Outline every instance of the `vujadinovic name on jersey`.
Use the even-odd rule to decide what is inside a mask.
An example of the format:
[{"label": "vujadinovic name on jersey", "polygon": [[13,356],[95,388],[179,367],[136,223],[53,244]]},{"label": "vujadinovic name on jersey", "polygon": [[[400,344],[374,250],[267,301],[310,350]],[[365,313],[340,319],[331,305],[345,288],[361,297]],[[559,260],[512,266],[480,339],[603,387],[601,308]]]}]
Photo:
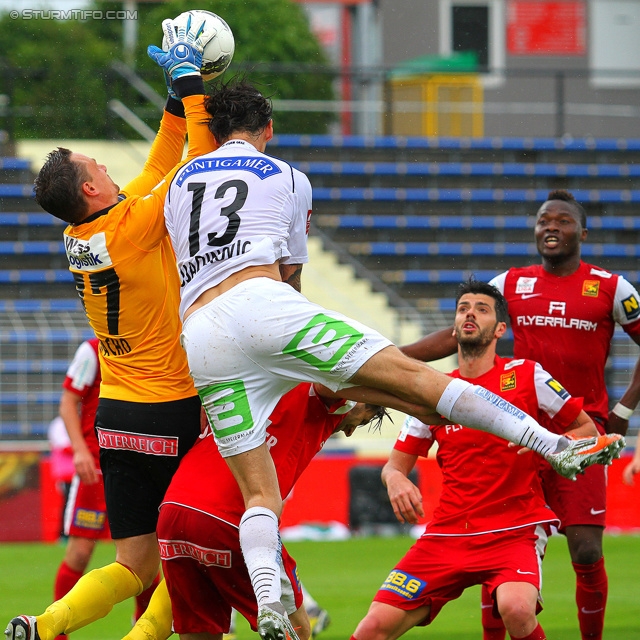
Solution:
[{"label": "vujadinovic name on jersey", "polygon": [[175,182],[180,188],[186,179],[195,174],[213,171],[238,170],[244,170],[252,173],[262,179],[281,173],[281,169],[276,165],[268,161],[261,157],[249,156],[243,157],[223,157],[199,158],[189,163],[181,172]]},{"label": "vujadinovic name on jersey", "polygon": [[203,256],[197,255],[188,262],[179,265],[179,271],[181,279],[181,288],[190,282],[203,266],[210,263],[223,261],[243,254],[250,250],[251,246],[251,241],[238,240],[232,244],[207,252]]}]

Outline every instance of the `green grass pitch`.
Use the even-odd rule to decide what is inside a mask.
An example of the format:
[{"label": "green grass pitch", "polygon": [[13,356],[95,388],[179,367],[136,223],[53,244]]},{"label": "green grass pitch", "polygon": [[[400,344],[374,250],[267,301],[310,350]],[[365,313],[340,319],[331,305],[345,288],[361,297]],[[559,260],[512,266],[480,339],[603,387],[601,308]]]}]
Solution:
[{"label": "green grass pitch", "polygon": [[[331,626],[321,636],[322,640],[347,640],[367,610],[374,593],[389,571],[413,541],[405,537],[383,538],[370,537],[338,542],[308,542],[288,543],[287,547],[298,562],[300,576],[316,599],[331,613]],[[26,544],[0,544],[0,623],[4,624],[13,616],[21,613],[38,614],[50,603],[54,575],[63,553],[63,545]],[[605,640],[640,640],[640,536],[605,536],[605,553],[610,581],[609,601],[606,620]],[[574,599],[574,579],[564,538],[555,536],[550,542],[543,567],[545,608],[539,618],[549,638],[556,640],[579,640]],[[477,640],[481,637],[479,617],[479,588],[474,588],[466,591],[462,598],[447,605],[431,627],[413,629],[404,637],[440,640]],[[109,616],[72,635],[73,640],[118,640],[127,632],[133,610],[133,602],[125,602],[116,606]],[[99,566],[113,560],[114,550],[111,544],[101,544],[97,548],[92,566]],[[255,637],[241,620],[238,635],[239,640]]]}]

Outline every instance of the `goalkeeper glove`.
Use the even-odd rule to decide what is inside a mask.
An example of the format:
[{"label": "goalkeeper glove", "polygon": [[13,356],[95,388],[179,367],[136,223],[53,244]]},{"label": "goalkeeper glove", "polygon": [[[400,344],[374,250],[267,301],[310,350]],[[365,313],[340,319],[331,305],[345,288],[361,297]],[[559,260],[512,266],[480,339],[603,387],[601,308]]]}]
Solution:
[{"label": "goalkeeper glove", "polygon": [[177,27],[177,34],[172,20],[168,19],[163,22],[163,30],[169,48],[166,52],[151,44],[147,50],[149,57],[162,67],[172,82],[181,77],[192,75],[200,75],[200,70],[202,63],[202,53],[204,47],[200,39],[204,27],[204,23],[196,27],[192,27],[190,17],[186,28],[182,26]]}]

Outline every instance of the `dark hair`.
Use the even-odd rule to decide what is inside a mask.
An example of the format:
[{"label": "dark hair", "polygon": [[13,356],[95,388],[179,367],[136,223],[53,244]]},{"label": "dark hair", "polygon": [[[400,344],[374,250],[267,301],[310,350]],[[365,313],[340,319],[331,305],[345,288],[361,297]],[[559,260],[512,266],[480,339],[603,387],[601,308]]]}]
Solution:
[{"label": "dark hair", "polygon": [[587,219],[586,212],[582,205],[576,201],[574,196],[566,190],[559,189],[557,190],[553,190],[548,193],[547,201],[554,200],[560,200],[569,203],[574,209],[579,216],[580,223],[584,230],[587,228]]},{"label": "dark hair", "polygon": [[208,126],[219,145],[229,140],[233,132],[244,132],[255,135],[260,134],[267,126],[272,117],[272,107],[271,100],[263,96],[254,86],[243,80],[233,80],[225,84],[221,85],[211,94],[205,97],[204,107],[211,116]]},{"label": "dark hair", "polygon": [[382,424],[385,416],[392,422],[393,421],[388,411],[385,407],[368,403],[364,403],[367,410],[376,410],[372,417],[368,422],[369,428],[369,432],[376,432],[381,433]]},{"label": "dark hair", "polygon": [[456,300],[456,307],[461,297],[466,294],[482,294],[493,298],[495,302],[495,306],[496,318],[498,322],[508,322],[508,304],[506,299],[496,287],[488,283],[475,280],[472,276],[467,280],[459,285]]},{"label": "dark hair", "polygon": [[45,162],[34,181],[35,198],[37,203],[46,211],[58,218],[69,223],[79,222],[85,215],[89,206],[82,193],[82,184],[90,178],[82,165],[73,161],[70,157],[72,153],[69,149],[59,147],[49,153]]}]

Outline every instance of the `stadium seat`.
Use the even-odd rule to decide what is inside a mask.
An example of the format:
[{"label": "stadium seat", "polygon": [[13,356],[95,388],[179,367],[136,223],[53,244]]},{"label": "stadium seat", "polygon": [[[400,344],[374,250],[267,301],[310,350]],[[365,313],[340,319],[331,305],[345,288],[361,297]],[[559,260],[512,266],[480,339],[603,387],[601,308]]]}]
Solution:
[{"label": "stadium seat", "polygon": [[413,149],[419,148],[467,150],[471,149],[492,150],[499,150],[503,149],[518,150],[558,151],[563,150],[579,152],[586,151],[640,151],[640,139],[610,138],[597,139],[593,138],[575,139],[569,137],[561,138],[490,137],[471,138],[378,136],[303,135],[289,134],[274,135],[272,145],[280,148],[289,147],[312,148],[358,148]]},{"label": "stadium seat", "polygon": [[598,178],[635,178],[640,176],[640,166],[627,164],[587,164],[498,162],[494,163],[466,162],[312,162],[296,162],[296,167],[311,177],[329,175],[352,176],[437,176],[542,177],[581,177],[593,179]]},{"label": "stadium seat", "polygon": [[[474,242],[461,243],[451,242],[368,242],[364,243],[350,243],[346,246],[352,255],[383,256],[527,256],[537,256],[537,250],[534,243]],[[584,244],[582,254],[584,258],[605,257],[640,257],[640,245]]]}]

